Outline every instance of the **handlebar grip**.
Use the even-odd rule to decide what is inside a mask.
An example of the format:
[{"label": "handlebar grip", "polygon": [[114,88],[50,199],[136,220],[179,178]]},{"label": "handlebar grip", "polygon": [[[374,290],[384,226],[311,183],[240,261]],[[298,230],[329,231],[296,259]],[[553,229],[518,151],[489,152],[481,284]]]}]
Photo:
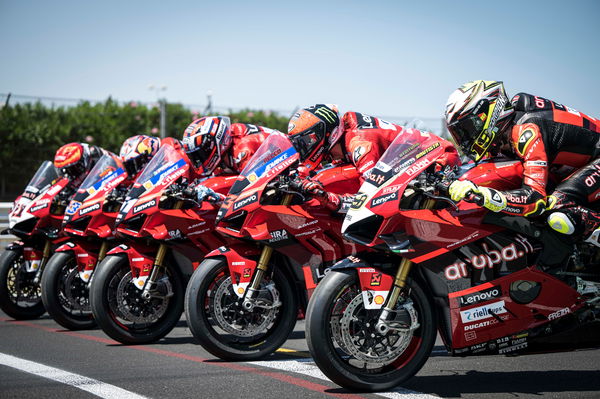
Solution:
[{"label": "handlebar grip", "polygon": [[316,190],[314,194],[315,195],[319,197],[323,197],[327,194],[324,191],[319,189],[320,190]]},{"label": "handlebar grip", "polygon": [[435,184],[435,188],[443,195],[449,195],[449,189],[451,182],[445,181],[443,182],[439,182]]},{"label": "handlebar grip", "polygon": [[472,191],[467,194],[467,195],[464,200],[468,202],[474,203],[478,205],[483,207],[485,202],[484,198],[481,194],[473,193]]}]

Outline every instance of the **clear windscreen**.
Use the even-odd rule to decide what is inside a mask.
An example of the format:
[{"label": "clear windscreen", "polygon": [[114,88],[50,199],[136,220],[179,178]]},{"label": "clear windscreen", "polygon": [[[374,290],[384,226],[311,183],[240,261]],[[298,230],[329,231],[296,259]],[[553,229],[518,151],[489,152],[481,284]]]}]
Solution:
[{"label": "clear windscreen", "polygon": [[125,173],[120,161],[113,155],[106,154],[101,157],[80,186],[79,191],[87,189],[93,186],[97,189],[106,183],[120,175]]},{"label": "clear windscreen", "polygon": [[173,147],[169,145],[164,145],[159,150],[152,158],[143,170],[140,175],[136,180],[136,183],[142,184],[149,181],[154,185],[158,184],[163,178],[171,173],[175,169],[177,169],[185,164],[185,160],[182,158],[180,153]]},{"label": "clear windscreen", "polygon": [[428,164],[429,164],[427,155],[436,156],[432,152],[441,147],[441,139],[434,135],[414,129],[407,129],[397,136],[384,153],[376,165],[370,172],[366,179],[367,182],[379,187],[396,175],[408,172],[412,173]]},{"label": "clear windscreen", "polygon": [[282,162],[292,157],[297,153],[288,136],[281,133],[277,132],[269,135],[255,153],[240,174],[240,176],[231,189],[230,194],[238,195],[244,189],[260,179]]},{"label": "clear windscreen", "polygon": [[29,197],[35,197],[41,191],[43,191],[51,185],[54,181],[60,177],[58,170],[54,166],[52,162],[48,161],[44,161],[28,184],[25,189],[25,193]]}]

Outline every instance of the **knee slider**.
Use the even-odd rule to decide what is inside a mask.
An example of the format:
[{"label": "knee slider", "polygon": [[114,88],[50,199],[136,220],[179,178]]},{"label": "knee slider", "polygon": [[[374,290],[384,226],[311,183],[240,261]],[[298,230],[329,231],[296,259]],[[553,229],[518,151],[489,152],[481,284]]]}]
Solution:
[{"label": "knee slider", "polygon": [[547,221],[548,225],[554,230],[558,232],[563,234],[570,235],[574,234],[575,230],[576,230],[575,225],[570,217],[566,214],[562,212],[553,212],[548,216]]}]

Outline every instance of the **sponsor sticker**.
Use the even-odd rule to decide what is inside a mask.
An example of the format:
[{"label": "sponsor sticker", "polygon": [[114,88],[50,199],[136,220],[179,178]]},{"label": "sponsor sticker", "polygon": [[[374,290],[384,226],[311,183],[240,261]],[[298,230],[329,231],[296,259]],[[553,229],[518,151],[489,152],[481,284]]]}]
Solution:
[{"label": "sponsor sticker", "polygon": [[500,301],[470,309],[466,310],[460,312],[462,323],[472,323],[476,321],[487,319],[499,314],[507,313],[504,301]]},{"label": "sponsor sticker", "polygon": [[463,307],[489,301],[501,297],[502,290],[500,286],[495,286],[490,288],[480,291],[472,293],[462,296],[458,298],[460,307]]}]

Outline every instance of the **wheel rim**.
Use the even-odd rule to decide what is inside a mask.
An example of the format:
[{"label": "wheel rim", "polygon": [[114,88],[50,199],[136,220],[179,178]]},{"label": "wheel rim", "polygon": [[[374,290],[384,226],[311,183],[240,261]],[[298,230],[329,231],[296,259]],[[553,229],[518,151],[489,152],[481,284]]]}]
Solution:
[{"label": "wheel rim", "polygon": [[[108,288],[108,302],[111,315],[116,322],[122,327],[126,329],[137,330],[145,329],[158,322],[166,315],[171,301],[169,296],[154,296],[148,299],[142,297],[142,291],[134,285],[131,271],[124,267],[119,270],[110,280]],[[168,276],[158,280],[171,286]],[[172,292],[171,288],[168,292]]]},{"label": "wheel rim", "polygon": [[33,281],[37,272],[27,272],[25,269],[25,262],[23,257],[21,256],[14,260],[8,271],[7,280],[7,288],[10,301],[17,306],[23,308],[33,307],[41,303],[41,288],[39,284],[34,284]]},{"label": "wheel rim", "polygon": [[91,315],[91,309],[89,299],[89,292],[87,287],[87,283],[82,280],[79,275],[79,271],[73,259],[71,259],[61,268],[58,286],[58,296],[61,307],[69,314],[90,317]]},{"label": "wheel rim", "polygon": [[[328,326],[334,349],[334,353],[345,367],[356,373],[367,374],[377,374],[391,372],[401,367],[413,358],[419,348],[421,341],[418,331],[407,331],[391,330],[384,334],[378,332],[375,328],[380,310],[365,310],[361,289],[355,284],[343,286],[336,299],[332,304]],[[400,319],[410,325],[419,314],[416,308],[412,313],[405,310],[414,304],[410,299],[401,299],[396,307]]]},{"label": "wheel rim", "polygon": [[242,305],[243,299],[238,297],[234,292],[231,277],[226,275],[222,269],[213,280],[201,301],[205,315],[213,334],[219,336],[220,340],[232,343],[249,344],[263,340],[273,331],[281,318],[281,308],[280,295],[274,281],[268,277],[264,278],[260,286],[257,304],[252,310],[245,310]]}]

